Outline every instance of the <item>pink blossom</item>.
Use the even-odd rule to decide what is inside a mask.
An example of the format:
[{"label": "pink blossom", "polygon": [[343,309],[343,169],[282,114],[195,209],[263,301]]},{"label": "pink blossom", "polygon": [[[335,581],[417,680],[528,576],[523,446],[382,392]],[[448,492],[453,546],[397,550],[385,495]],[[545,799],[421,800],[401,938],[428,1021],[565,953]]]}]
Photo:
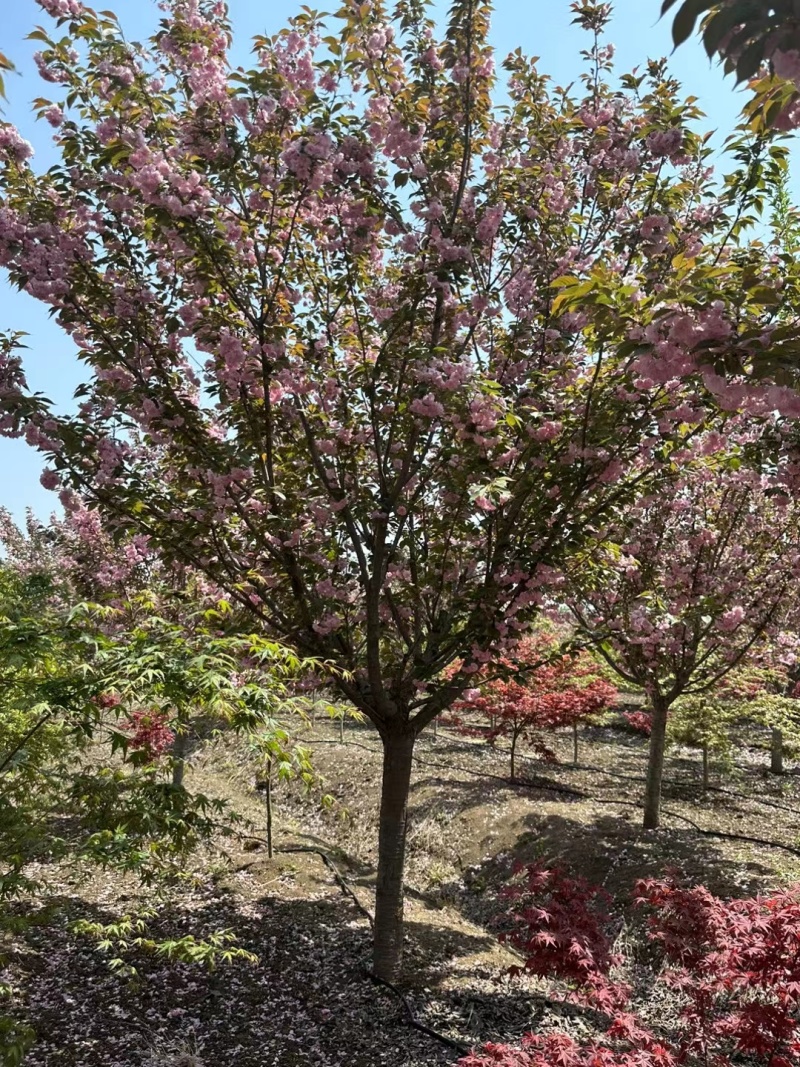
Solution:
[{"label": "pink blossom", "polygon": [[78,0],[36,0],[40,7],[49,15],[54,18],[79,18],[85,11],[84,5]]},{"label": "pink blossom", "polygon": [[796,48],[785,52],[779,49],[774,51],[770,57],[775,70],[776,75],[780,78],[797,83],[800,79],[800,54]]},{"label": "pink blossom", "polygon": [[683,132],[679,129],[669,129],[671,130],[657,131],[649,134],[646,140],[647,147],[654,156],[661,157],[669,157],[673,155],[680,149],[683,139]]},{"label": "pink blossom", "polygon": [[7,123],[1,123],[0,128],[0,154],[19,163],[24,161],[33,155],[33,148],[29,142],[23,139],[15,127]]},{"label": "pink blossom", "polygon": [[562,431],[563,427],[561,422],[554,420],[550,420],[543,423],[535,429],[533,436],[538,440],[543,441],[547,441],[555,439]]},{"label": "pink blossom", "polygon": [[669,230],[670,224],[669,218],[664,215],[650,215],[644,219],[640,227],[640,233],[644,238],[661,237]]},{"label": "pink blossom", "polygon": [[64,111],[57,105],[53,105],[43,110],[43,115],[49,124],[55,128],[57,128],[63,124],[64,118]]},{"label": "pink blossom", "polygon": [[745,609],[741,606],[736,606],[723,614],[718,621],[718,625],[720,629],[726,632],[730,632],[734,630],[741,624],[745,617]]}]

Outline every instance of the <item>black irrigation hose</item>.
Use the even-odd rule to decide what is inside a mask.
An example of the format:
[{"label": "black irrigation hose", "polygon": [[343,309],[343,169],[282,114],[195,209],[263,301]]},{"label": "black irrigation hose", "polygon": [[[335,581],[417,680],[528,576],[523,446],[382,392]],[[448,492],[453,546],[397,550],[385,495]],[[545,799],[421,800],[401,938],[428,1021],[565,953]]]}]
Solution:
[{"label": "black irrigation hose", "polygon": [[[546,785],[523,781],[511,782],[508,778],[481,771],[470,772],[462,768],[456,768],[476,776],[501,781],[507,785],[571,795],[597,803],[642,809],[642,805],[634,802],[596,798],[582,791],[573,790],[568,787]],[[736,834],[702,828],[683,815],[663,809],[663,814],[686,823],[700,835],[760,845],[764,847],[782,850],[800,857],[800,849],[792,846],[747,835]],[[608,776],[636,782],[644,782],[645,778],[624,775],[590,765],[584,765],[583,769]],[[375,754],[379,754],[377,749],[351,741],[317,740],[308,743],[353,745]],[[717,787],[712,787],[713,791],[725,793],[777,808],[784,806],[754,797],[752,798]],[[450,769],[446,764],[423,760],[415,755],[414,759],[423,766],[429,766]],[[794,809],[786,807],[785,810],[798,814]]]},{"label": "black irrigation hose", "polygon": [[[785,844],[755,837],[702,828],[687,817],[675,812],[662,808],[661,813],[667,817],[676,819],[686,823],[695,831],[703,836],[712,837],[761,845],[762,846],[786,851],[800,857],[800,848]],[[606,800],[599,798],[591,798],[593,803],[611,805],[619,807],[630,807],[639,810],[643,810],[643,805],[637,802],[618,800]]]},{"label": "black irrigation hose", "polygon": [[[708,786],[705,791],[719,793],[788,812],[800,817],[800,810],[770,799],[763,799],[757,796],[751,796],[716,786]],[[593,771],[598,774],[627,781],[646,783],[646,777],[621,774],[594,765],[584,764],[583,769]]]},{"label": "black irrigation hose", "polygon": [[[485,778],[501,782],[510,787],[519,787],[573,796],[583,799],[591,799],[590,794],[566,786],[540,783],[532,781],[517,780],[512,782],[508,777],[481,771],[474,771],[435,761],[423,760],[414,753],[413,759],[422,766],[461,771],[473,778]],[[381,755],[378,749],[352,741],[347,741],[320,739],[310,739],[303,743],[310,745],[316,744],[339,745],[358,747],[375,755]]]},{"label": "black irrigation hose", "polygon": [[[400,990],[390,982],[377,976],[366,965],[363,970],[373,983],[386,987],[399,999],[403,1007],[409,1025],[430,1037],[462,1053],[469,1052],[469,1047],[435,1030],[418,1020],[408,1000]],[[280,849],[280,853],[305,853],[319,856],[331,872],[340,890],[350,898],[360,913],[365,916],[371,927],[374,927],[374,917],[361,902],[353,889],[324,850],[310,846],[288,846]]]},{"label": "black irrigation hose", "polygon": [[390,982],[377,976],[373,971],[365,966],[364,973],[375,984],[387,988],[398,998],[402,1005],[409,1025],[430,1037],[461,1053],[469,1053],[469,1047],[458,1041],[438,1032],[417,1019],[409,1002],[400,989]]},{"label": "black irrigation hose", "polygon": [[[641,804],[630,800],[605,800],[577,790],[571,790],[569,786],[551,785],[541,785],[534,782],[513,782],[499,775],[493,775],[481,770],[466,772],[480,778],[490,778],[511,785],[522,785],[524,789],[539,790],[545,793],[562,793],[599,803],[603,803],[621,808],[642,808]],[[766,848],[779,848],[794,856],[800,856],[800,848],[796,848],[792,845],[784,845],[777,841],[768,841],[763,838],[752,838],[742,833],[728,833],[723,830],[705,830],[685,816],[662,808],[662,813],[689,825],[693,829],[707,838],[717,838],[727,841],[741,841],[754,845],[762,845]],[[597,774],[632,782],[643,782],[645,778],[640,778],[629,775],[622,775],[615,771],[585,763],[582,769],[593,770]],[[352,745],[378,755],[378,750],[351,740],[344,742],[337,740],[315,740],[307,744],[320,745]],[[783,807],[772,802],[721,789],[717,786],[715,792],[725,793],[774,807]],[[423,766],[447,768],[447,764],[421,760],[415,755],[414,759]],[[793,813],[796,809],[786,808]]]},{"label": "black irrigation hose", "polygon": [[749,797],[745,794],[735,791],[716,786],[708,786],[707,791],[723,794],[746,800],[749,800],[759,804],[788,812],[795,815],[800,816],[800,810],[771,799],[763,799],[757,796]]},{"label": "black irrigation hose", "polygon": [[308,853],[319,857],[333,876],[339,889],[349,897],[355,906],[364,916],[370,926],[374,926],[374,920],[372,916],[372,912],[365,908],[347,878],[343,876],[329,855],[320,848],[315,848],[310,845],[290,845],[276,850],[278,854],[289,853]]},{"label": "black irrigation hose", "polygon": [[686,823],[701,835],[736,841],[741,841],[786,851],[800,857],[800,848],[747,835],[734,834],[723,831],[709,830],[698,826],[686,817],[662,808],[663,813],[669,817],[679,819]]},{"label": "black irrigation hose", "polygon": [[[582,791],[573,790],[568,787],[553,786],[521,781],[511,783],[509,779],[486,772],[469,772],[476,776],[502,781],[511,787],[515,786],[576,796],[597,803],[642,809],[642,805],[634,802],[596,798]],[[686,823],[700,835],[761,845],[765,847],[783,850],[800,857],[800,849],[784,844],[750,836],[705,829],[699,826],[686,817],[677,813],[662,809],[663,814]],[[643,783],[645,779],[612,772],[590,765],[584,765],[583,769],[610,776]],[[355,745],[377,755],[376,749],[353,742],[328,741],[323,740],[310,743]],[[415,756],[415,760],[422,765],[451,769],[445,764],[422,760]],[[742,799],[758,799],[748,798],[742,794]],[[768,804],[768,800],[758,802]]]},{"label": "black irrigation hose", "polygon": [[[733,790],[729,790],[722,787],[708,785],[704,791],[719,793],[782,810],[800,816],[800,810],[772,799],[763,799],[757,796],[749,796]],[[585,769],[594,770],[605,775],[630,781],[645,782],[646,778],[642,776],[635,776],[625,775],[589,765],[585,765]],[[614,741],[598,737],[593,739],[593,743],[613,745]]]}]

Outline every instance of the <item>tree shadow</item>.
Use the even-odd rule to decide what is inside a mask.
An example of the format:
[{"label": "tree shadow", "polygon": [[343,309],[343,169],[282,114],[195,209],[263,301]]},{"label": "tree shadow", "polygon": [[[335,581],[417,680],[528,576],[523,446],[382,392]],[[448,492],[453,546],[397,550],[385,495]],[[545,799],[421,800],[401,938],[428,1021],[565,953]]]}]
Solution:
[{"label": "tree shadow", "polygon": [[472,868],[469,881],[483,891],[501,886],[508,878],[514,863],[526,864],[541,860],[564,867],[571,873],[580,875],[593,884],[602,886],[623,906],[629,902],[634,885],[639,878],[660,877],[668,870],[680,870],[690,881],[705,884],[715,895],[735,897],[750,895],[758,891],[773,870],[761,861],[730,856],[718,845],[690,828],[670,828],[646,832],[639,827],[638,806],[632,808],[619,814],[599,814],[592,818],[576,820],[553,814],[531,812],[524,820],[525,828],[511,854],[505,853]]},{"label": "tree shadow", "polygon": [[30,951],[35,958],[19,976],[27,1015],[38,1036],[26,1062],[31,1067],[49,1067],[56,1062],[70,1067],[109,1064],[137,1067],[180,1062],[167,1057],[167,1050],[194,1048],[203,1064],[236,1062],[237,1067],[262,1067],[266,1063],[288,1067],[315,1067],[346,1062],[353,1067],[373,1067],[378,1062],[406,1065],[452,1063],[457,1054],[404,1025],[402,1006],[392,994],[375,986],[366,973],[371,941],[369,928],[346,897],[329,884],[327,898],[286,900],[271,892],[245,900],[221,890],[161,904],[147,934],[161,940],[230,929],[238,946],[258,955],[258,964],[236,961],[213,970],[135,950],[123,955],[138,971],[132,979],[113,972],[91,939],[71,932],[68,918],[79,917],[105,925],[117,921],[119,913],[75,897],[58,897],[59,917],[30,932]]}]

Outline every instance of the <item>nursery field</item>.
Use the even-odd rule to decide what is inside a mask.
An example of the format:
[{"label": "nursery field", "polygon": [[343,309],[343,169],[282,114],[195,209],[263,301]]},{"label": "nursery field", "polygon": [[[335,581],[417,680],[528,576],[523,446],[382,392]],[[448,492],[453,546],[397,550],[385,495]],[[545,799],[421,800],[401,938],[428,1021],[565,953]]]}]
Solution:
[{"label": "nursery field", "polygon": [[[739,748],[735,767],[702,792],[698,753],[674,747],[667,756],[662,827],[656,833],[639,827],[647,742],[615,722],[581,731],[580,766],[572,766],[572,733],[555,738],[559,763],[544,763],[521,754],[516,785],[507,779],[507,750],[442,728],[422,735],[414,758],[406,875],[406,947],[401,996],[368,978],[381,758],[374,734],[359,724],[347,724],[342,744],[336,724],[316,721],[307,739],[320,780],[310,793],[292,781],[275,789],[275,856],[266,856],[262,795],[253,788],[253,769],[236,739],[222,739],[197,750],[188,764],[187,786],[228,800],[253,823],[199,858],[183,884],[149,897],[134,881],[89,870],[83,879],[44,865],[35,871],[49,886],[38,920],[14,946],[7,972],[39,1037],[25,1061],[33,1067],[210,1067],[227,1062],[242,1067],[377,1067],[429,1067],[456,1062],[466,1048],[490,1041],[516,1041],[524,1032],[557,1029],[583,1039],[595,1034],[600,1019],[591,1009],[566,1002],[546,980],[507,973],[519,958],[498,942],[493,922],[513,861],[557,863],[607,889],[613,897],[618,941],[629,949],[626,973],[643,1017],[665,1023],[673,1012],[663,989],[652,988],[637,963],[645,949],[629,899],[634,880],[674,867],[721,896],[746,896],[800,880],[800,779],[790,770],[780,779],[769,774],[766,748]],[[147,935],[161,940],[228,929],[258,961],[236,961],[210,971],[200,964],[172,963],[136,949],[99,951],[96,938],[73,932],[72,919],[88,916],[105,925],[141,910],[148,901],[156,908]],[[136,974],[108,966],[115,955]],[[320,790],[332,799],[320,806]]]},{"label": "nursery field", "polygon": [[[21,448],[0,475],[0,1067],[800,1067],[800,211],[790,138],[800,127],[800,0],[650,0],[655,48],[638,28],[644,0],[345,0],[331,12],[245,0],[128,0],[117,14],[77,0],[37,0],[0,43],[0,434]],[[690,50],[737,91],[738,120],[712,121],[690,57],[683,86],[667,53]]]}]

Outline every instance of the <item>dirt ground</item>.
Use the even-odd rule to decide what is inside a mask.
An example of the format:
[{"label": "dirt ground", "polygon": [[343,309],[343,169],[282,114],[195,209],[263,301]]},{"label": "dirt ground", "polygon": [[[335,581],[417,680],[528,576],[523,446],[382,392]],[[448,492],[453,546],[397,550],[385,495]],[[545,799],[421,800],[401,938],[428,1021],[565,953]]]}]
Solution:
[{"label": "dirt ground", "polygon": [[[193,787],[230,800],[253,821],[252,838],[230,846],[227,861],[209,857],[185,887],[157,900],[152,936],[165,937],[229,928],[260,960],[207,970],[141,955],[134,980],[113,974],[93,941],[70,932],[76,915],[107,922],[137,908],[142,894],[114,875],[82,882],[47,871],[58,905],[19,947],[8,973],[20,989],[20,1003],[39,1034],[28,1067],[343,1067],[432,1067],[457,1061],[458,1051],[407,1025],[407,1009],[392,993],[374,986],[363,970],[368,961],[376,854],[376,822],[381,761],[377,736],[365,725],[348,724],[342,745],[335,724],[318,723],[307,738],[321,782],[308,793],[291,783],[276,791],[277,855],[270,861],[261,842],[264,809],[242,749],[224,740],[196,752],[190,768]],[[710,792],[701,792],[699,756],[687,750],[672,750],[667,769],[662,830],[644,833],[639,826],[647,741],[610,726],[584,730],[578,767],[572,767],[571,736],[558,737],[559,764],[520,759],[522,782],[508,783],[508,752],[442,729],[419,740],[414,773],[407,871],[407,948],[403,986],[409,1008],[421,1022],[467,1047],[557,1025],[579,1033],[592,1025],[577,1009],[559,1005],[540,981],[507,976],[514,959],[497,941],[491,923],[498,910],[498,893],[514,862],[544,857],[607,887],[624,908],[635,878],[676,866],[720,895],[741,896],[800,879],[800,775],[769,776],[767,752],[759,746],[739,753],[735,770],[715,776]],[[315,849],[324,851],[349,888],[346,893]],[[322,792],[333,799],[325,808],[319,803]]]}]

